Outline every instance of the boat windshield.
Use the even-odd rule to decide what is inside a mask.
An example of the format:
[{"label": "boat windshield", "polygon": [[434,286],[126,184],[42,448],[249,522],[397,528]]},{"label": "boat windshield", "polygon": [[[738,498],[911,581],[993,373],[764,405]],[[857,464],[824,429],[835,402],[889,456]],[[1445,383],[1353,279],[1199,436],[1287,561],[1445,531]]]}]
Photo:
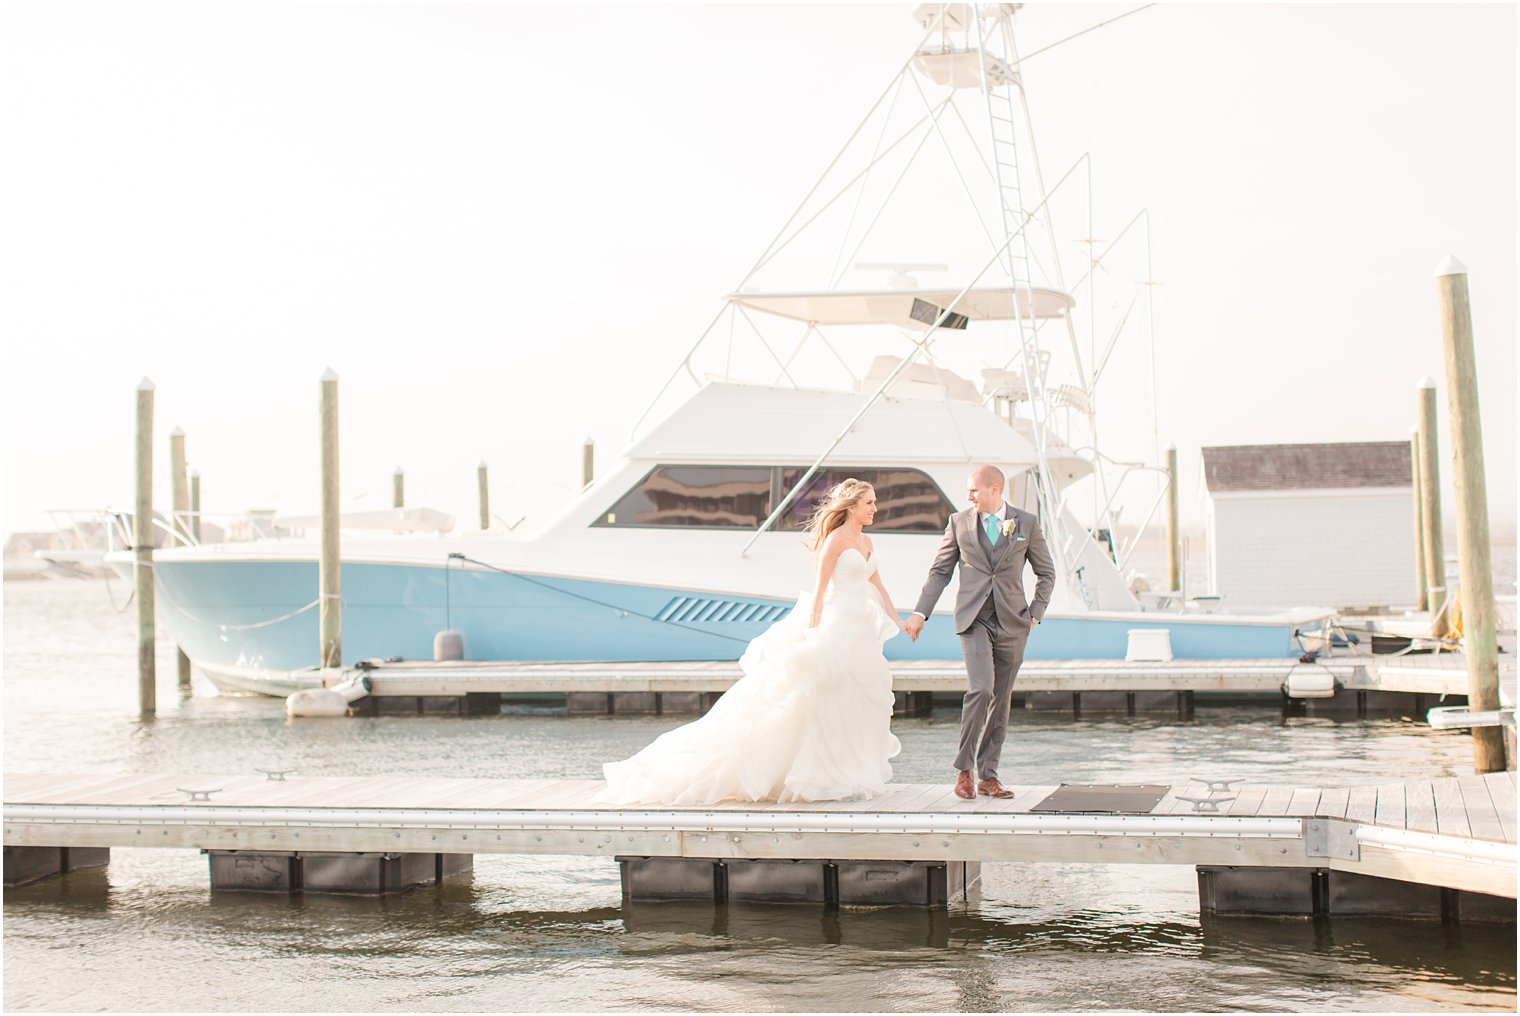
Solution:
[{"label": "boat windshield", "polygon": [[[687,528],[756,529],[805,473],[806,466],[661,465],[654,468],[592,523],[596,527],[635,528]],[[777,524],[777,528],[801,530],[830,487],[849,477],[870,483],[877,493],[879,507],[872,532],[939,533],[955,508],[935,481],[921,470],[903,467],[826,467],[814,474]]]}]

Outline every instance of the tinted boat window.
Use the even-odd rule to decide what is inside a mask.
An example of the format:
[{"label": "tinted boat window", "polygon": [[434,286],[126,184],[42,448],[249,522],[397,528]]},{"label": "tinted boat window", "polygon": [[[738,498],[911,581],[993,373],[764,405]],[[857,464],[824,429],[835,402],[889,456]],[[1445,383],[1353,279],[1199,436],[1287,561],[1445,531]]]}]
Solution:
[{"label": "tinted boat window", "polygon": [[[802,467],[657,466],[592,524],[605,527],[757,528],[806,470]],[[928,475],[913,469],[847,468],[822,469],[790,505],[777,524],[777,528],[800,529],[831,486],[850,476],[871,483],[877,492],[879,507],[872,531],[940,533],[954,507]]]},{"label": "tinted boat window", "polygon": [[649,527],[757,528],[770,512],[772,469],[765,467],[704,466],[661,466],[654,469],[597,520],[597,526]]},{"label": "tinted boat window", "polygon": [[[877,493],[878,510],[871,532],[943,532],[947,518],[955,509],[934,481],[921,471],[911,469],[829,468],[820,470],[809,481],[807,486],[788,507],[784,515],[785,525],[796,530],[803,527],[817,504],[821,503],[829,488],[842,480],[853,477],[871,484]],[[805,468],[786,468],[781,471],[781,490],[785,495],[805,472]]]}]

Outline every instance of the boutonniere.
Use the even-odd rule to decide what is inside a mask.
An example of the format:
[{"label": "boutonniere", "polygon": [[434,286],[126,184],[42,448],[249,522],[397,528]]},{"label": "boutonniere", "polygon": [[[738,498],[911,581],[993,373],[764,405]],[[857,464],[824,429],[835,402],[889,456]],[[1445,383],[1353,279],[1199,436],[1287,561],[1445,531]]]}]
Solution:
[{"label": "boutonniere", "polygon": [[1017,516],[1003,520],[1000,526],[1000,531],[1002,536],[1015,542],[1019,542],[1026,541],[1028,538],[1018,533],[1019,526]]}]

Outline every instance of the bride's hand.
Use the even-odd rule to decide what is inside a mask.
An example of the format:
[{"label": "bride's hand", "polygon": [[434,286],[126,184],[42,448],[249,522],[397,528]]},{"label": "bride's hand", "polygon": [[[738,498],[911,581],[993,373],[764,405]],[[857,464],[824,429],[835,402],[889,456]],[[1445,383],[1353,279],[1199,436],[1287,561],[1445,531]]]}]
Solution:
[{"label": "bride's hand", "polygon": [[820,620],[820,615],[817,613],[811,613],[808,626],[810,629],[818,627]]}]

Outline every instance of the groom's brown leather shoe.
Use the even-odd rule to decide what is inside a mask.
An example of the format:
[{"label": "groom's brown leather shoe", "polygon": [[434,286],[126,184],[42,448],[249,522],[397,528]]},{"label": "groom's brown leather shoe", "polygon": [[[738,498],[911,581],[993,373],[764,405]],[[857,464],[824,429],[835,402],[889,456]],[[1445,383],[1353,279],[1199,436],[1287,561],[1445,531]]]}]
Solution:
[{"label": "groom's brown leather shoe", "polygon": [[993,777],[979,782],[977,788],[979,794],[996,798],[1010,798],[1016,795],[1013,792],[1003,787],[997,778]]},{"label": "groom's brown leather shoe", "polygon": [[971,770],[958,771],[955,787],[955,792],[958,797],[968,800],[974,800],[976,795]]}]

